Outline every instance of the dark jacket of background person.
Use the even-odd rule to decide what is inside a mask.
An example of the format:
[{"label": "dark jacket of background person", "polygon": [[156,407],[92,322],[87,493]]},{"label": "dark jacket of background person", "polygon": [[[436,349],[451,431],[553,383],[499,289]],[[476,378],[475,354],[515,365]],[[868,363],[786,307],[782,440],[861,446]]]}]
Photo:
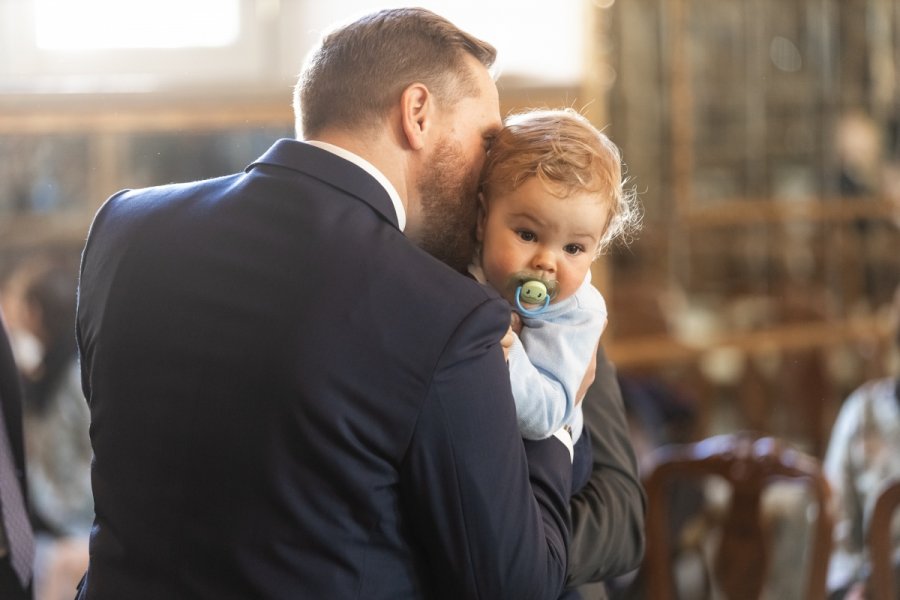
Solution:
[{"label": "dark jacket of background person", "polygon": [[630,439],[624,404],[614,367],[601,346],[598,350],[595,379],[583,402],[585,429],[590,434],[593,464],[588,482],[571,500],[573,534],[569,550],[568,585],[571,589],[566,600],[581,598],[585,600],[605,599],[607,595],[603,582],[637,569],[643,557],[645,540],[644,525],[646,498],[640,479],[635,453]]},{"label": "dark jacket of background person", "polygon": [[499,297],[415,247],[399,230],[389,195],[375,179],[348,161],[300,141],[281,140],[244,173],[207,181],[118,193],[98,211],[84,251],[78,311],[78,334],[95,459],[92,476],[96,511],[90,565],[80,598],[139,600],[145,598],[454,598],[554,598],[562,587],[566,560],[571,463],[567,448],[557,439],[523,443],[518,432],[509,379],[499,341],[509,326],[509,308]]},{"label": "dark jacket of background person", "polygon": [[[14,360],[1,313],[0,316],[0,405],[6,425],[5,433],[9,440],[13,455],[13,462],[19,473],[19,483],[25,491],[24,456],[22,428],[22,407],[21,388],[18,367]],[[0,559],[0,597],[4,600],[26,600],[32,597],[30,589],[24,590],[11,566],[8,556]]]}]

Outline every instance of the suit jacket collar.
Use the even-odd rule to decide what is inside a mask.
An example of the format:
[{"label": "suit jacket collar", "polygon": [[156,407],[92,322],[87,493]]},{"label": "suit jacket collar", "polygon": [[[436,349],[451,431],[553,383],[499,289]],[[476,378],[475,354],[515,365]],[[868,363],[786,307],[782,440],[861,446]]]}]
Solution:
[{"label": "suit jacket collar", "polygon": [[322,181],[353,196],[369,205],[386,220],[399,229],[397,214],[387,190],[373,177],[363,169],[347,160],[320,148],[293,139],[280,139],[259,158],[245,169],[248,173],[255,167],[262,164],[273,165],[292,170]]}]

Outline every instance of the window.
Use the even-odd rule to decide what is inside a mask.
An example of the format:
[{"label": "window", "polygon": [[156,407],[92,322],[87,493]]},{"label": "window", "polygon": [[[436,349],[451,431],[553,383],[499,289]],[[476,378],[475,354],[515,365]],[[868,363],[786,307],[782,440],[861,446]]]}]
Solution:
[{"label": "window", "polygon": [[221,47],[230,45],[237,41],[240,30],[240,8],[238,0],[133,0],[125,3],[120,0],[34,0],[34,25],[36,45],[40,50],[65,50],[145,48]]},{"label": "window", "polygon": [[[0,0],[0,93],[58,93],[161,92],[179,89],[200,90],[225,86],[231,94],[255,90],[284,90],[293,84],[304,57],[323,31],[356,15],[388,6],[409,6],[410,2],[383,0],[344,0],[338,3],[295,0]],[[578,87],[584,76],[586,54],[583,47],[588,34],[587,8],[583,0],[560,0],[551,7],[541,0],[508,0],[486,3],[481,0],[423,0],[417,4],[443,15],[464,29],[491,42],[498,50],[497,71],[509,84]]]},{"label": "window", "polygon": [[272,27],[277,19],[277,0],[132,0],[127,2],[112,0],[5,0],[0,3],[0,93],[140,93],[252,84],[257,87],[278,83],[279,74],[272,60]]}]

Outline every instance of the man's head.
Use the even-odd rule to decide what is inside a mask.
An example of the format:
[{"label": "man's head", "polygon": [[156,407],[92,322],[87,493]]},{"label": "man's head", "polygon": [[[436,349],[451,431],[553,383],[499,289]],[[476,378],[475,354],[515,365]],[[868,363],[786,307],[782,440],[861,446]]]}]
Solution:
[{"label": "man's head", "polygon": [[361,142],[365,157],[384,170],[398,189],[407,211],[406,235],[416,244],[457,270],[463,270],[475,249],[474,230],[477,208],[477,185],[487,146],[501,126],[498,92],[489,70],[497,54],[492,46],[458,29],[447,20],[424,9],[408,8],[379,11],[338,29],[327,35],[310,57],[295,90],[295,109],[306,140],[338,132]]},{"label": "man's head", "polygon": [[327,128],[358,129],[379,125],[398,101],[403,91],[411,84],[417,82],[424,84],[441,105],[451,105],[462,97],[475,95],[480,91],[466,60],[474,59],[488,70],[496,59],[496,50],[490,45],[461,30],[441,16],[420,8],[399,8],[379,11],[338,28],[327,34],[309,56],[295,88],[294,107],[304,138],[313,138]]}]

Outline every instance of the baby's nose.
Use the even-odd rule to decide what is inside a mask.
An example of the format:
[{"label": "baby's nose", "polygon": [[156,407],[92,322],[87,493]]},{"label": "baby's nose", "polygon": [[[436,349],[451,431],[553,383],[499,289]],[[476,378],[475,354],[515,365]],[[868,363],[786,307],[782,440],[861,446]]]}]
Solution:
[{"label": "baby's nose", "polygon": [[532,264],[534,269],[550,273],[555,273],[555,265],[556,263],[555,256],[551,251],[542,250],[535,255]]}]

